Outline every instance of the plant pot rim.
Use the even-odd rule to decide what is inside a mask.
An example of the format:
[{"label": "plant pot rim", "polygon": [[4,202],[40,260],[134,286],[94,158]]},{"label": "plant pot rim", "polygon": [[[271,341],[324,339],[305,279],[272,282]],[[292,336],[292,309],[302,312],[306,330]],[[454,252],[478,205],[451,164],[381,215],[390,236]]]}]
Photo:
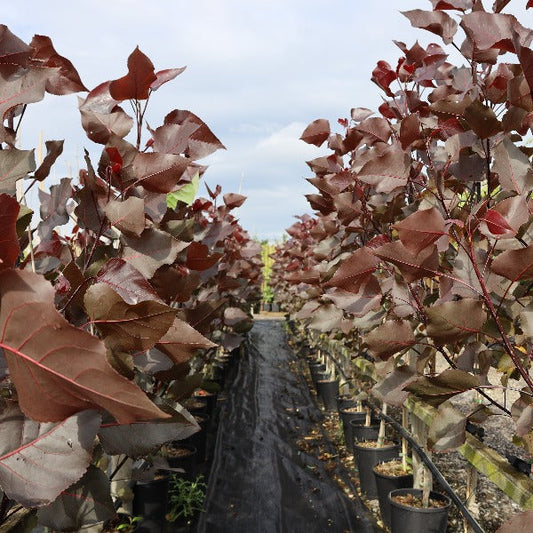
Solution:
[{"label": "plant pot rim", "polygon": [[446,503],[446,505],[442,507],[431,507],[425,508],[409,506],[393,500],[393,497],[401,495],[412,494],[416,497],[421,497],[423,492],[422,489],[408,488],[404,488],[402,489],[395,489],[388,494],[388,500],[391,505],[398,507],[402,509],[410,510],[421,513],[429,513],[427,514],[446,511],[450,508],[452,502],[448,496],[438,492],[430,491],[430,498],[442,501]]},{"label": "plant pot rim", "polygon": [[372,428],[376,429],[379,428],[379,423],[377,424],[371,424],[368,426],[367,426],[359,420],[350,420],[349,423],[352,427],[363,427]]},{"label": "plant pot rim", "polygon": [[166,447],[172,449],[178,450],[181,449],[185,449],[189,451],[191,453],[186,456],[193,454],[197,452],[197,447],[192,444],[188,443],[181,443],[181,441],[178,441],[178,444],[173,445],[171,444],[167,444]]},{"label": "plant pot rim", "polygon": [[350,414],[361,414],[366,416],[366,411],[351,411],[350,408],[351,410],[353,406],[351,407],[346,407],[339,409],[340,414],[341,413]]},{"label": "plant pot rim", "polygon": [[376,467],[382,463],[379,463],[373,467],[374,474],[385,479],[399,479],[413,477],[413,473],[411,472],[412,473],[407,472],[399,475],[393,475],[380,472],[376,471]]},{"label": "plant pot rim", "polygon": [[143,480],[136,480],[134,484],[144,486],[152,484],[159,484],[163,483],[168,482],[171,476],[171,475],[170,471],[164,470],[163,469],[164,474],[160,473],[158,473],[156,478],[149,479]]},{"label": "plant pot rim", "polygon": [[194,397],[195,396],[203,397],[215,395],[218,393],[209,391],[206,389],[198,389],[193,392]]},{"label": "plant pot rim", "polygon": [[[378,447],[380,448],[376,447],[360,446],[359,442],[354,442],[354,448],[356,447],[360,450],[384,450],[391,450],[400,446],[399,444],[395,443],[389,445]],[[377,442],[377,440],[375,439],[366,439],[368,440],[362,442],[369,442],[367,441]]]}]

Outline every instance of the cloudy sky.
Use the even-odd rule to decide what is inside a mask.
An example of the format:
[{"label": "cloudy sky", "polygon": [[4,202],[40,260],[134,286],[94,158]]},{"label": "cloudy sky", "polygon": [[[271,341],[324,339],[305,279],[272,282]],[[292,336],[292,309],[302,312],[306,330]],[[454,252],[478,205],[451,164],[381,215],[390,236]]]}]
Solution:
[{"label": "cloudy sky", "polygon": [[[417,39],[423,44],[440,41],[426,32],[414,29],[400,12],[411,9],[432,9],[429,0],[142,0],[94,0],[88,1],[22,0],[3,10],[3,22],[16,35],[28,43],[34,34],[49,35],[58,52],[72,61],[86,86],[91,89],[103,81],[119,78],[127,72],[127,57],[137,45],[151,58],[157,70],[166,68],[188,66],[184,73],[154,94],[148,113],[148,121],[153,128],[160,125],[164,116],[173,109],[189,109],[204,120],[227,148],[204,161],[210,166],[204,178],[212,188],[219,182],[225,192],[240,192],[249,198],[237,213],[244,227],[259,238],[277,239],[294,220],[293,216],[310,210],[303,195],[314,189],[303,178],[312,176],[305,161],[321,155],[321,151],[298,140],[305,126],[316,118],[328,118],[334,128],[338,118],[347,117],[351,107],[377,108],[380,103],[377,87],[370,81],[371,72],[379,58],[395,64],[400,52],[391,40],[400,40],[411,46]],[[100,151],[84,135],[80,125],[76,96],[58,97],[47,96],[42,103],[31,105],[23,123],[21,147],[27,149],[38,145],[40,130],[45,139],[65,139],[65,155],[55,168],[55,179],[74,174],[83,161],[83,147],[97,155]],[[523,25],[533,27],[531,10],[524,15],[525,0],[512,0],[506,11],[518,14]],[[485,0],[489,9],[493,0]]]}]

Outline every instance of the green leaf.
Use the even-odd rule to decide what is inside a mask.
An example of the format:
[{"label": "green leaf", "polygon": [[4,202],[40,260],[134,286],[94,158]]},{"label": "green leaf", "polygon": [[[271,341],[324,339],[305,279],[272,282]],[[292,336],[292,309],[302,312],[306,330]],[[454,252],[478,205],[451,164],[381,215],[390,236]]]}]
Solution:
[{"label": "green leaf", "polygon": [[167,206],[172,209],[176,208],[178,201],[185,203],[187,205],[191,205],[194,200],[199,187],[199,179],[200,181],[199,173],[196,173],[191,182],[187,184],[183,187],[177,191],[171,192],[167,194]]}]

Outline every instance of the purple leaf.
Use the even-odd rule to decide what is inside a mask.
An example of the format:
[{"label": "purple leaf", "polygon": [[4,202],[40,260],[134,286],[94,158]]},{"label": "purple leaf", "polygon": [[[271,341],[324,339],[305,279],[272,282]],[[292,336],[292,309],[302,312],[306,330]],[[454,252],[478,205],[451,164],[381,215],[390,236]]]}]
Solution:
[{"label": "purple leaf", "polygon": [[97,275],[97,280],[102,283],[108,284],[127,304],[134,305],[142,301],[152,300],[162,302],[152,286],[141,273],[130,264],[121,259],[115,258],[108,261],[100,270]]},{"label": "purple leaf", "polygon": [[371,185],[375,186],[377,192],[388,193],[406,185],[409,177],[411,159],[408,154],[404,152],[398,143],[396,143],[379,150],[373,148],[370,156],[357,175],[360,180]]},{"label": "purple leaf", "polygon": [[387,360],[393,355],[411,346],[416,343],[411,323],[407,321],[402,321],[388,320],[381,325],[369,332],[364,338],[364,342],[368,345],[370,354],[375,358]]},{"label": "purple leaf", "polygon": [[152,300],[147,300],[131,305],[125,302],[107,283],[96,283],[86,291],[84,299],[86,309],[92,321],[98,328],[107,347],[118,352],[135,350],[142,351],[152,348],[167,332],[174,321],[175,311],[165,304]]},{"label": "purple leaf", "polygon": [[171,264],[176,260],[178,253],[188,247],[190,243],[178,241],[169,234],[160,230],[149,228],[144,231],[139,238],[124,237],[126,246],[123,253],[123,259],[128,262],[142,274],[146,279],[150,279],[161,266]]},{"label": "purple leaf", "polygon": [[486,313],[480,300],[466,298],[461,300],[446,302],[442,304],[434,305],[426,309],[428,318],[427,331],[427,335],[438,345],[458,342],[476,334],[481,333],[483,325],[487,319]]},{"label": "purple leaf", "polygon": [[[14,270],[0,271],[0,296],[2,303],[0,310],[0,345],[4,350],[12,381],[17,391],[20,406],[25,415],[35,420],[45,422],[58,422],[84,409],[106,409],[119,421],[126,423],[142,419],[158,418],[166,416],[151,403],[141,389],[113,370],[107,361],[105,346],[99,339],[67,322],[54,306],[55,290],[43,276],[28,271]],[[34,401],[36,386],[39,391],[39,402]]]},{"label": "purple leaf", "polygon": [[404,389],[415,394],[431,405],[437,406],[456,395],[480,386],[479,378],[461,370],[453,369],[449,369],[436,376],[421,376],[411,383],[404,387]]},{"label": "purple leaf", "polygon": [[151,84],[150,88],[154,91],[158,89],[164,84],[174,79],[179,75],[185,71],[186,67],[177,68],[167,69],[156,72],[156,80]]},{"label": "purple leaf", "polygon": [[52,166],[60,155],[62,154],[64,141],[59,140],[57,141],[46,141],[45,144],[47,153],[44,159],[37,170],[35,171],[34,178],[39,181],[43,181],[49,174]]},{"label": "purple leaf", "polygon": [[317,119],[307,126],[301,136],[300,139],[309,144],[312,144],[319,147],[327,140],[329,136],[331,131],[329,121],[325,119]]},{"label": "purple leaf", "polygon": [[101,144],[107,144],[110,139],[114,136],[123,138],[130,132],[133,125],[133,119],[128,115],[117,105],[110,113],[102,113],[84,108],[82,103],[80,107],[81,120],[82,126],[86,132],[89,139],[94,142]]},{"label": "purple leaf", "polygon": [[136,47],[128,58],[128,74],[121,78],[110,82],[109,87],[109,92],[112,98],[118,101],[129,100],[147,100],[151,86],[157,79],[153,64],[149,58]]},{"label": "purple leaf", "polygon": [[495,14],[482,11],[476,11],[463,16],[460,23],[468,38],[476,50],[485,51],[493,48],[503,51],[516,52],[513,40],[514,35],[518,36],[518,41],[524,46],[528,46],[533,38],[533,32],[519,24],[517,20],[514,16],[506,14]]},{"label": "purple leaf", "polygon": [[7,193],[14,197],[16,190],[16,182],[30,173],[34,171],[36,167],[35,162],[34,150],[20,150],[13,148],[6,150],[0,150],[0,193]]},{"label": "purple leaf", "polygon": [[172,154],[184,154],[188,149],[191,136],[202,126],[195,122],[186,122],[183,124],[165,124],[152,132],[153,140],[153,149],[157,152]]},{"label": "purple leaf", "polygon": [[441,11],[427,11],[418,9],[403,12],[401,13],[410,20],[412,26],[416,28],[421,28],[438,35],[442,37],[444,44],[451,44],[458,27],[454,19],[447,14]]},{"label": "purple leaf", "polygon": [[2,82],[0,86],[0,124],[0,142],[6,142],[13,145],[15,140],[14,132],[5,128],[3,124],[8,112],[20,104],[27,104],[37,102],[44,98],[46,84],[51,74],[56,71],[53,69],[46,69],[34,67],[24,68],[11,64],[0,64],[0,74],[2,77]]},{"label": "purple leaf", "polygon": [[58,423],[39,423],[25,417],[16,404],[9,402],[0,405],[0,484],[7,496],[27,507],[35,507],[49,504],[64,490],[82,477],[91,461],[96,434],[100,426],[101,419],[100,414],[95,411],[83,411]]},{"label": "purple leaf", "polygon": [[69,220],[69,216],[67,208],[67,203],[72,196],[73,192],[70,178],[62,178],[59,184],[50,186],[50,195],[44,191],[39,190],[39,198],[41,202],[40,214],[42,219],[38,227],[39,235],[43,241],[49,239],[52,233],[57,226],[65,225]]},{"label": "purple leaf", "polygon": [[22,66],[27,66],[32,50],[30,46],[25,43],[11,32],[6,25],[2,24],[0,27],[0,63],[16,64]]},{"label": "purple leaf", "polygon": [[426,248],[416,256],[407,250],[400,240],[380,246],[373,253],[381,259],[396,265],[406,281],[410,283],[425,277],[433,277],[438,275],[439,258],[436,246]]},{"label": "purple leaf", "polygon": [[352,292],[357,292],[358,286],[376,270],[378,263],[374,254],[365,247],[358,249],[351,255],[340,262],[340,266],[326,286],[333,286],[342,288]]},{"label": "purple leaf", "polygon": [[116,513],[110,493],[110,483],[106,474],[98,467],[91,464],[82,479],[62,492],[56,500],[49,505],[38,510],[37,515],[39,524],[58,531],[79,530],[85,526],[108,520],[113,517]]},{"label": "purple leaf", "polygon": [[416,256],[423,250],[434,243],[444,235],[447,235],[444,219],[439,210],[434,207],[426,210],[419,210],[404,218],[393,226],[398,232],[401,241],[407,250]]},{"label": "purple leaf", "polygon": [[127,235],[139,237],[145,228],[144,200],[133,196],[125,200],[112,200],[105,206],[104,211],[110,223],[122,232]]},{"label": "purple leaf", "polygon": [[113,455],[124,454],[133,458],[144,456],[154,452],[163,444],[171,441],[184,439],[199,431],[199,427],[193,416],[182,407],[178,405],[175,410],[162,404],[161,407],[171,417],[161,421],[149,421],[123,425],[118,424],[110,420],[104,422],[98,434],[99,439],[106,453]]},{"label": "purple leaf", "polygon": [[57,53],[53,46],[51,39],[47,36],[35,35],[31,41],[30,45],[33,50],[31,59],[32,63],[36,63],[42,67],[48,67],[50,71],[50,76],[46,83],[46,91],[55,95],[64,95],[83,91],[87,91],[81,80],[77,71],[69,60]]},{"label": "purple leaf", "polygon": [[167,332],[156,344],[156,348],[162,352],[167,356],[176,364],[180,364],[189,361],[197,350],[215,347],[216,345],[201,334],[192,326],[176,317],[173,323]]},{"label": "purple leaf", "polygon": [[19,256],[20,250],[17,232],[17,222],[20,206],[16,199],[9,195],[5,194],[0,194],[0,226],[2,229],[0,236],[0,270],[13,267]]},{"label": "purple leaf", "polygon": [[527,246],[529,247],[513,250],[507,250],[503,252],[495,258],[491,265],[491,271],[508,279],[514,282],[520,280],[533,279],[533,245]]},{"label": "purple leaf", "polygon": [[504,137],[503,141],[496,146],[493,151],[494,163],[492,169],[498,176],[498,180],[503,189],[509,191],[514,191],[520,195],[530,192],[533,188],[533,171],[530,164],[529,159],[508,137]]},{"label": "purple leaf", "polygon": [[467,417],[448,403],[443,403],[438,408],[437,413],[432,421],[428,431],[428,443],[431,450],[438,452],[445,452],[454,450],[461,446],[465,441],[466,437],[466,427]]},{"label": "purple leaf", "polygon": [[200,126],[196,131],[189,136],[188,145],[184,155],[193,161],[206,157],[219,149],[226,149],[220,141],[212,132],[206,124],[197,116],[193,113],[187,110],[180,110],[176,109],[167,115],[164,120],[164,124],[174,124],[183,125],[193,123]]}]

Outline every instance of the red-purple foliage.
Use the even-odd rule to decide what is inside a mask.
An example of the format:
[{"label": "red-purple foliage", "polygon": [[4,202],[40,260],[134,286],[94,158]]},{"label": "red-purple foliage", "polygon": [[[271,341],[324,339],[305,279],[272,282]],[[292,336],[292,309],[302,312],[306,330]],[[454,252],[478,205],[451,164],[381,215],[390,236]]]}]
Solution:
[{"label": "red-purple foliage", "polygon": [[[291,238],[277,248],[273,277],[278,298],[291,316],[310,328],[343,341],[356,353],[364,353],[380,367],[374,393],[386,402],[401,404],[409,391],[436,406],[465,391],[476,388],[495,412],[514,416],[518,438],[529,453],[533,453],[533,378],[530,371],[533,355],[532,288],[533,270],[533,173],[529,141],[532,127],[533,33],[510,14],[502,13],[509,1],[495,1],[492,12],[485,11],[481,2],[432,0],[433,10],[414,10],[404,13],[413,26],[437,34],[445,45],[453,45],[463,55],[464,64],[452,65],[442,45],[397,44],[402,53],[396,68],[379,60],[371,78],[382,92],[381,116],[360,115],[363,108],[352,109],[351,120],[342,121],[343,133],[331,133],[327,141],[332,153],[308,162],[315,176],[308,180],[319,190],[308,198],[316,215],[305,215],[287,231]],[[446,435],[446,419],[454,418],[454,427],[465,427],[465,415],[443,406],[430,429],[433,449],[441,451],[457,447],[464,441],[464,431]],[[491,398],[491,388],[521,387],[521,398],[508,410]],[[307,128],[302,140],[316,145],[330,126],[322,119]],[[492,366],[501,372],[500,382],[488,382],[488,371]],[[435,375],[434,358],[448,367]]]},{"label": "red-purple foliage", "polygon": [[[146,127],[146,108],[154,92],[185,69],[155,70],[151,61],[137,47],[128,59],[128,73],[122,78],[100,84],[80,100],[81,123],[90,141],[102,144],[102,153],[96,166],[85,153],[86,168],[81,170],[78,179],[64,178],[47,192],[40,190],[40,218],[28,208],[17,186],[24,179],[28,189],[47,178],[64,145],[61,140],[46,142],[47,155],[37,169],[33,151],[15,148],[16,133],[26,105],[43,99],[46,92],[59,95],[86,90],[71,62],[57,53],[48,37],[36,36],[29,46],[0,26],[0,111],[2,118],[0,129],[0,215],[3,230],[0,242],[0,384],[2,392],[0,403],[0,487],[3,493],[2,514],[10,498],[26,506],[41,507],[39,517],[52,529],[75,529],[114,514],[107,475],[95,465],[95,456],[125,454],[131,457],[146,456],[166,442],[187,437],[199,429],[193,417],[177,403],[205,379],[217,345],[226,350],[239,346],[251,324],[250,305],[260,297],[260,245],[251,240],[231,211],[246,201],[242,195],[225,194],[223,205],[216,206],[219,185],[209,200],[197,199],[190,205],[191,194],[179,195],[185,186],[192,187],[207,169],[196,161],[224,146],[201,119],[188,110],[175,109],[166,116],[164,124],[152,131]],[[119,105],[126,100],[133,105],[134,117],[130,117]],[[127,140],[133,128],[133,142]]]}]

